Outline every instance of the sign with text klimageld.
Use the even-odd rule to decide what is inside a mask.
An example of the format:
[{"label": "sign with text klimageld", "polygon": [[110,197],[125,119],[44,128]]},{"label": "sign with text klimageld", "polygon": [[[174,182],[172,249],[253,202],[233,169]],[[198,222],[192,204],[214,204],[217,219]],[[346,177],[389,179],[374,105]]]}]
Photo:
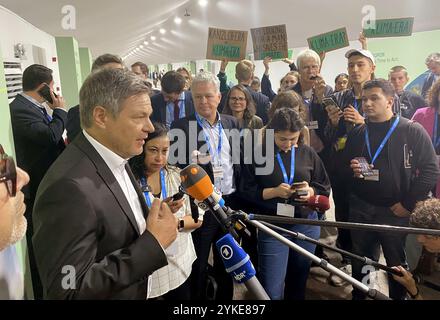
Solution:
[{"label": "sign with text klimageld", "polygon": [[207,47],[207,53],[206,58],[210,60],[221,60],[226,59],[229,61],[239,61],[245,59],[248,31],[228,30],[213,28],[209,28],[208,42]]},{"label": "sign with text klimageld", "polygon": [[275,26],[271,26],[251,29],[251,34],[253,43],[254,55],[254,60],[262,60],[266,57],[270,56],[273,59],[282,59],[288,57],[288,49],[287,38],[286,25],[279,25]]},{"label": "sign with text klimageld", "polygon": [[388,19],[375,20],[375,23],[367,21],[363,29],[364,34],[368,38],[390,37],[407,36],[411,36],[413,29],[414,17],[408,17],[410,18]]},{"label": "sign with text klimageld", "polygon": [[309,48],[317,52],[318,54],[322,52],[327,52],[349,46],[349,42],[346,27],[339,29],[308,38],[307,40],[308,42]]}]

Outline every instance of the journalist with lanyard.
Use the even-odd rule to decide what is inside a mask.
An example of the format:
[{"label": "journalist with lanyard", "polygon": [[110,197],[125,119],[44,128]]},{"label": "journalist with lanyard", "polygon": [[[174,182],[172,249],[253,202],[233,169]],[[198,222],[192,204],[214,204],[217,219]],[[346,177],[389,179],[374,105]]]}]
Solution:
[{"label": "journalist with lanyard", "polygon": [[218,145],[215,151],[215,142],[213,138],[212,145],[209,135],[205,132],[206,125],[203,124],[200,117],[196,112],[195,116],[198,124],[202,128],[204,135],[205,141],[208,148],[209,155],[211,156],[212,164],[214,179],[214,185],[221,191],[222,182],[223,178],[223,171],[221,159],[222,145],[222,138],[223,128],[219,119],[216,126],[218,131]]}]

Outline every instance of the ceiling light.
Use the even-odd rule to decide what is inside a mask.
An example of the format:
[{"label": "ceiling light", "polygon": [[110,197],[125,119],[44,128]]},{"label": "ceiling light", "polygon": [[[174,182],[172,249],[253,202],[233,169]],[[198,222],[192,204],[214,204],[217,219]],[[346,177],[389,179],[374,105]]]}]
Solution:
[{"label": "ceiling light", "polygon": [[150,38],[153,42],[154,40],[155,42],[156,38],[155,36],[151,36]]},{"label": "ceiling light", "polygon": [[162,34],[162,35],[166,33],[166,30],[162,28],[158,31]]},{"label": "ceiling light", "polygon": [[199,0],[198,3],[201,7],[206,7],[208,5],[208,1],[206,0]]},{"label": "ceiling light", "polygon": [[142,45],[140,45],[140,49],[143,49],[145,47]]},{"label": "ceiling light", "polygon": [[144,41],[144,45],[148,46],[147,45],[149,44],[148,41]]},{"label": "ceiling light", "polygon": [[175,17],[174,21],[176,25],[177,23],[178,25],[182,23],[182,19],[179,17]]}]

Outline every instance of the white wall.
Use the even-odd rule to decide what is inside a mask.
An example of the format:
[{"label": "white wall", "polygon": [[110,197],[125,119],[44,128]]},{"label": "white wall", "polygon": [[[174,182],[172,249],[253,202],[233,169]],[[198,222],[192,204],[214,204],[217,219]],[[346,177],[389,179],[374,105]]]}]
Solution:
[{"label": "white wall", "polygon": [[[44,65],[53,70],[53,76],[55,84],[54,88],[61,87],[58,66],[58,62],[52,62],[52,57],[57,57],[56,43],[54,37],[40,30],[14,13],[0,5],[0,30],[2,30],[0,38],[0,46],[2,50],[4,61],[10,61],[21,62],[23,72],[26,67],[35,63],[39,63],[41,61],[34,61],[32,50],[32,45],[43,48],[43,59],[45,61]],[[22,43],[26,50],[26,57],[23,61],[14,57],[14,45],[18,43]]]}]

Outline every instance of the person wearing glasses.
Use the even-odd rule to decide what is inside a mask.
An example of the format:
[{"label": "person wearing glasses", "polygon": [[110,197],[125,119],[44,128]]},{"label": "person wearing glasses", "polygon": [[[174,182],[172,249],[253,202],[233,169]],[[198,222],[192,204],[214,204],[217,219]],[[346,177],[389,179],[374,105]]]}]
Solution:
[{"label": "person wearing glasses", "polygon": [[236,85],[228,92],[226,101],[223,109],[222,114],[232,115],[238,120],[240,129],[259,129],[263,127],[263,122],[261,118],[255,115],[256,111],[254,102],[251,95],[246,88],[242,85]]},{"label": "person wearing glasses", "polygon": [[0,252],[8,246],[17,242],[25,235],[27,227],[27,222],[24,214],[26,207],[24,200],[24,195],[21,190],[29,181],[29,175],[21,169],[16,167],[13,158],[8,156],[4,151],[3,147],[0,144]]},{"label": "person wearing glasses", "polygon": [[24,215],[26,208],[24,201],[24,195],[21,190],[29,181],[29,177],[26,172],[15,166],[14,160],[5,153],[3,148],[0,144],[0,300],[19,300],[23,299],[24,293],[24,285],[23,274],[19,264],[17,249],[13,245],[24,237],[27,229],[27,221]]}]

